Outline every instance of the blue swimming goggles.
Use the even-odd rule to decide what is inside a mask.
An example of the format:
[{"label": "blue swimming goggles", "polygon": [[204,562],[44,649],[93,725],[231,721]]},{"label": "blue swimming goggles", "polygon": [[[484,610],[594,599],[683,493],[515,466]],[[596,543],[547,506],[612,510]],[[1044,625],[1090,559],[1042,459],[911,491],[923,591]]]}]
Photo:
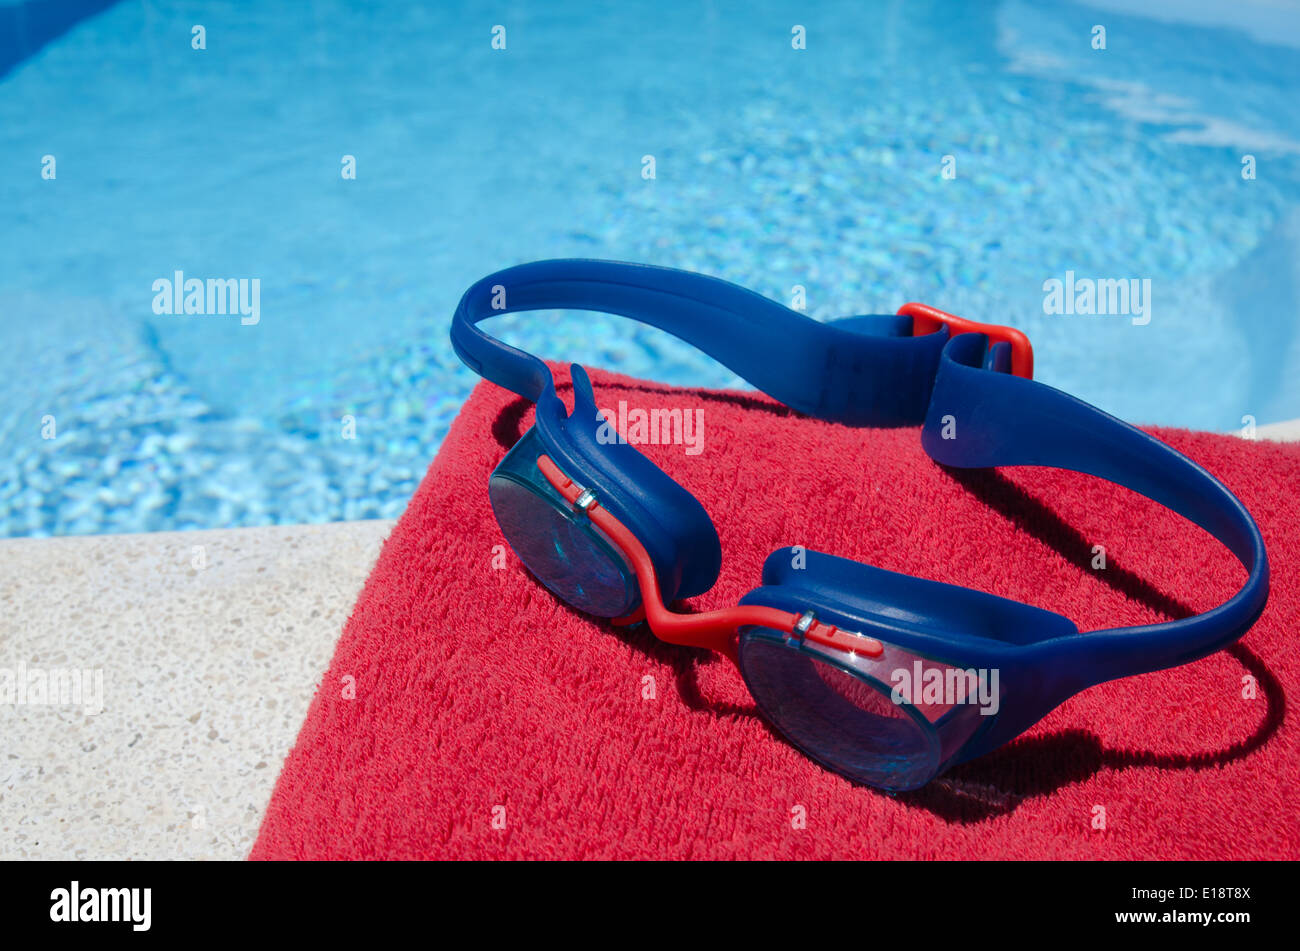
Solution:
[{"label": "blue swimming goggles", "polygon": [[[966,321],[922,305],[908,305],[897,316],[867,316],[820,323],[736,285],[696,274],[651,266],[585,260],[553,260],[511,267],[481,279],[463,295],[450,332],[456,353],[474,372],[536,403],[536,421],[493,471],[487,488],[501,530],[528,569],[557,596],[584,612],[625,624],[643,619],[663,641],[711,648],[733,658],[763,714],[807,757],[855,781],[895,792],[920,787],[948,768],[1008,743],[1073,694],[1097,683],[1192,662],[1240,638],[1258,618],[1268,597],[1268,561],[1259,528],[1241,502],[1205,469],[1157,439],[1067,394],[1032,380],[1032,350],[1018,330]],[[568,414],[544,362],[485,334],[477,324],[492,315],[541,309],[579,309],[617,314],[660,328],[705,352],[775,399],[810,417],[853,426],[923,424],[922,446],[935,461],[952,467],[1048,466],[1088,473],[1137,491],[1188,518],[1225,544],[1250,573],[1244,587],[1227,602],[1201,615],[1159,624],[1082,633],[1063,615],[965,588],[911,577],[825,554],[779,549],[766,560],[761,583],[735,607],[701,614],[674,614],[666,605],[709,590],[722,563],[719,538],[702,504],[628,443],[598,439],[601,421],[586,371],[573,365],[574,411]]]}]

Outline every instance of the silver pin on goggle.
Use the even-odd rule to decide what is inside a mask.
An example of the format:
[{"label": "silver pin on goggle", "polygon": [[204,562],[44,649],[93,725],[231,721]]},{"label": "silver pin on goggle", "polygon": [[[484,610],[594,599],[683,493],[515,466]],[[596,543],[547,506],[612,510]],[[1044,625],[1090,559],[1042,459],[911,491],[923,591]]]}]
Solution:
[{"label": "silver pin on goggle", "polygon": [[816,620],[816,615],[814,611],[809,610],[801,614],[794,624],[791,637],[801,640],[812,628]]}]

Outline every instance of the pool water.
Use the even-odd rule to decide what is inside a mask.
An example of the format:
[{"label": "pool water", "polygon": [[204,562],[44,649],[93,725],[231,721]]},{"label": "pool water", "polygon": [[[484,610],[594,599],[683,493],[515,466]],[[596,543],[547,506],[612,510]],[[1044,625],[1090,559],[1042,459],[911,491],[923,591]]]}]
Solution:
[{"label": "pool water", "polygon": [[[1024,329],[1035,343],[1037,377],[1132,421],[1224,430],[1300,416],[1300,15],[1275,0],[1153,4],[1139,16],[1124,3],[827,2],[808,14],[779,2],[578,4],[147,2],[92,3],[61,31],[20,32],[45,0],[0,3],[0,200],[0,535],[46,535],[325,521],[399,515],[475,381],[447,344],[448,320],[463,288],[488,271],[535,258],[575,256],[641,261],[710,272],[787,303],[798,284],[814,318],[893,311],[908,299]],[[502,318],[505,338],[537,353],[674,383],[742,386],[729,372],[662,333],[601,315],[547,313]],[[155,313],[155,282],[174,275],[260,282],[258,319]],[[1150,319],[1044,313],[1044,282],[1077,278],[1150,280]],[[794,25],[806,28],[806,50],[791,48]],[[1106,49],[1092,49],[1093,26],[1106,27]],[[495,25],[505,26],[506,49],[491,48]],[[1254,156],[1255,178],[1242,178],[1244,155]]]}]

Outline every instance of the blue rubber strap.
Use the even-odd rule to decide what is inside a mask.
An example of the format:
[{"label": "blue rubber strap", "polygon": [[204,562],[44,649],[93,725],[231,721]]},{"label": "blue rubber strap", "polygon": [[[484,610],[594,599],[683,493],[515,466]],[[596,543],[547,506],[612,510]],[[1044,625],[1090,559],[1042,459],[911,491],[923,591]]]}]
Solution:
[{"label": "blue rubber strap", "polygon": [[824,324],[748,290],[718,279],[669,268],[591,260],[550,260],[510,267],[481,279],[465,292],[453,318],[451,336],[455,351],[468,366],[486,378],[535,402],[552,381],[543,361],[491,337],[476,325],[485,318],[512,312],[546,309],[590,310],[621,315],[669,332],[714,358],[765,393],[796,410],[821,419],[857,426],[919,424],[924,418],[940,353],[949,336],[947,328],[917,337],[910,336],[910,318],[858,317]]},{"label": "blue rubber strap", "polygon": [[1176,666],[1206,656],[1240,637],[1258,618],[1268,596],[1268,562],[1260,530],[1244,506],[1217,478],[1170,446],[1072,396],[1037,382],[984,368],[987,337],[978,333],[953,337],[943,353],[923,433],[923,448],[939,463],[962,468],[1027,465],[1056,467],[1086,473],[1123,485],[1183,515],[1222,542],[1245,566],[1250,576],[1242,589],[1229,601],[1201,615],[1154,625],[1104,630],[1045,642],[1044,649],[1060,651],[1062,661],[1079,665],[1090,683]]}]

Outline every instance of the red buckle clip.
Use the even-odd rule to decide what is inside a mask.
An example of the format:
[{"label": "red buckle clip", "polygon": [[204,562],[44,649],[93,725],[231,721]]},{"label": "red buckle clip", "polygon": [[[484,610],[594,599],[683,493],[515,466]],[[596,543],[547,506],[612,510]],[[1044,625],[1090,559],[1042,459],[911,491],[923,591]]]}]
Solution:
[{"label": "red buckle clip", "polygon": [[913,302],[902,305],[897,314],[913,318],[913,336],[919,336],[937,331],[940,325],[948,326],[951,336],[972,332],[987,334],[991,342],[1007,342],[1012,350],[1011,371],[1016,376],[1032,379],[1033,371],[1033,353],[1030,341],[1023,332],[1007,326],[981,323],[950,314],[928,305]]}]

